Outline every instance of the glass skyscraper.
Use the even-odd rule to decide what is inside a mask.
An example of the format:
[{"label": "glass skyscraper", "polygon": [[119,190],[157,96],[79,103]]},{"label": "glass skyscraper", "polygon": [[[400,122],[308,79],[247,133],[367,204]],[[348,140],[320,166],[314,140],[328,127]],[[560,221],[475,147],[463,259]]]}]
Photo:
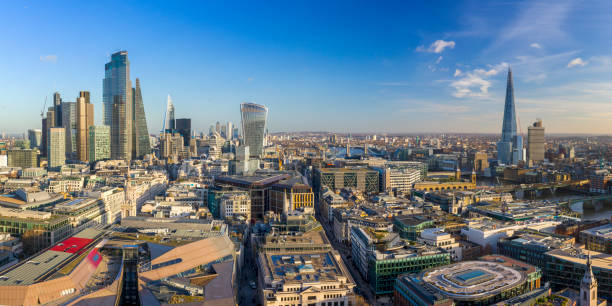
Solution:
[{"label": "glass skyscraper", "polygon": [[507,164],[517,164],[522,158],[523,149],[522,138],[521,136],[517,134],[517,128],[515,107],[513,83],[512,72],[509,67],[508,73],[506,95],[505,100],[501,139],[497,144],[497,158],[500,163]]},{"label": "glass skyscraper", "polygon": [[170,95],[168,95],[167,102],[167,107],[164,119],[164,132],[168,133],[172,133],[175,128],[175,109],[172,101]]},{"label": "glass skyscraper", "polygon": [[133,133],[132,138],[133,142],[132,147],[133,152],[132,154],[133,158],[138,159],[142,158],[145,155],[150,153],[150,145],[146,119],[139,78],[136,78],[136,87],[132,89],[133,105],[133,116],[132,120],[133,124]]},{"label": "glass skyscraper", "polygon": [[253,157],[261,157],[263,153],[264,139],[266,128],[268,108],[264,106],[252,103],[242,103],[241,106],[242,132],[244,145],[249,146],[250,155]]},{"label": "glass skyscraper", "polygon": [[[120,51],[111,55],[111,61],[105,64],[105,77],[103,81],[103,97],[104,111],[103,124],[111,126],[111,154],[114,158],[130,160],[132,151],[132,121],[133,117],[132,88],[130,78],[130,73],[128,55],[127,51]],[[120,135],[120,139],[112,139]],[[113,152],[113,150],[120,150],[120,152]],[[122,105],[115,106],[116,102]],[[116,121],[120,120],[124,122]]]}]

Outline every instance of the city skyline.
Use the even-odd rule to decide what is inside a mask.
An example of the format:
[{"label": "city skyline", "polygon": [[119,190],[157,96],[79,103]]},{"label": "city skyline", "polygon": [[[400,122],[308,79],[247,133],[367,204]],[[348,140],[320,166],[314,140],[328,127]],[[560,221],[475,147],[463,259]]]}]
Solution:
[{"label": "city skyline", "polygon": [[[205,131],[216,121],[240,121],[234,107],[244,101],[270,106],[270,132],[293,131],[326,131],[344,133],[377,133],[474,132],[499,133],[502,115],[499,110],[504,102],[504,72],[509,65],[514,69],[518,129],[524,134],[530,122],[542,117],[547,123],[547,132],[569,134],[608,134],[611,126],[606,117],[612,113],[609,104],[612,88],[606,78],[610,71],[608,54],[612,47],[604,40],[607,21],[604,13],[611,4],[601,1],[583,7],[569,1],[482,4],[477,2],[447,3],[447,9],[439,11],[437,7],[392,3],[387,7],[340,3],[321,7],[321,19],[310,18],[315,13],[312,8],[295,9],[279,3],[274,10],[243,3],[236,7],[208,4],[166,4],[162,7],[152,7],[144,3],[125,4],[107,17],[110,22],[127,13],[135,17],[123,34],[106,30],[102,17],[94,16],[86,29],[76,29],[62,20],[44,28],[53,12],[92,12],[100,8],[97,4],[52,5],[42,2],[2,4],[3,10],[9,13],[3,28],[16,30],[17,35],[5,35],[2,40],[6,48],[0,55],[14,60],[2,62],[0,68],[15,73],[0,77],[7,89],[0,107],[11,114],[2,130],[11,133],[22,133],[41,124],[33,109],[41,109],[45,99],[57,91],[67,98],[81,90],[90,90],[97,114],[96,125],[102,118],[101,66],[116,49],[130,51],[132,70],[143,82],[144,106],[150,133],[161,130],[166,95],[172,94],[177,108],[176,117],[193,117],[193,131]],[[74,37],[81,37],[85,30],[90,31],[81,48],[66,48]],[[247,15],[253,10],[269,19],[263,23]],[[352,16],[369,11],[358,24]],[[304,115],[297,118],[291,115],[298,108]],[[163,16],[157,26],[150,23],[158,16]],[[323,21],[337,15],[336,21]]]}]

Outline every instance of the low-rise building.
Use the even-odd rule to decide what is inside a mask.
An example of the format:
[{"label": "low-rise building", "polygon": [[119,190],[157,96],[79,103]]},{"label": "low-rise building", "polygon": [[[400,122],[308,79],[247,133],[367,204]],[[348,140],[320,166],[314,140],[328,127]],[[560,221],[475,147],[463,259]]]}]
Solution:
[{"label": "low-rise building", "polygon": [[414,243],[407,245],[400,239],[397,233],[379,232],[354,226],[351,229],[351,246],[353,261],[362,275],[367,281],[372,291],[377,295],[385,295],[392,294],[395,281],[398,276],[403,273],[417,273],[425,269],[450,263],[450,254],[438,248],[420,244]]},{"label": "low-rise building", "polygon": [[244,216],[247,220],[251,220],[251,201],[249,193],[245,191],[239,191],[231,193],[226,193],[221,196],[220,203],[220,217],[224,219],[231,218],[238,215]]},{"label": "low-rise building", "polygon": [[315,231],[300,236],[268,235],[257,256],[259,292],[261,304],[265,306],[270,305],[278,306],[289,305],[352,305],[355,301],[353,291],[355,284],[339,253],[331,248],[323,232]]},{"label": "low-rise building", "polygon": [[612,223],[590,229],[584,230],[580,232],[580,241],[584,244],[586,249],[588,250],[611,254],[612,254]]},{"label": "low-rise building", "polygon": [[510,237],[500,239],[497,244],[497,250],[499,254],[513,258],[539,267],[543,269],[546,265],[547,259],[546,253],[552,250],[557,249],[571,247],[574,243],[574,238],[570,237],[543,233],[536,231],[521,230],[516,232]]},{"label": "low-rise building", "polygon": [[72,227],[68,217],[59,215],[54,215],[50,212],[37,211],[8,208],[0,208],[0,232],[6,232],[21,238],[24,246],[24,252],[28,255],[32,254],[69,236],[72,234]]},{"label": "low-rise building", "polygon": [[447,233],[441,228],[429,228],[423,230],[420,237],[416,239],[420,243],[440,248],[447,251],[451,256],[452,261],[462,261],[462,249],[459,243],[455,241],[451,234]]},{"label": "low-rise building", "polygon": [[551,250],[545,254],[548,256],[544,271],[547,281],[549,281],[553,290],[560,290],[567,287],[576,290],[581,290],[581,281],[587,269],[587,262],[589,255],[593,273],[598,285],[597,291],[600,298],[607,299],[612,299],[612,267],[609,262],[612,262],[612,255],[594,251],[590,251],[577,247],[572,247],[568,248]]},{"label": "low-rise building", "polygon": [[464,261],[440,267],[436,267],[425,270],[417,274],[408,274],[398,277],[394,287],[395,305],[416,305],[420,306],[439,305],[447,306],[458,305],[491,305],[531,291],[540,287],[541,270],[538,268],[507,257],[495,255],[496,256],[485,256],[477,261]]}]

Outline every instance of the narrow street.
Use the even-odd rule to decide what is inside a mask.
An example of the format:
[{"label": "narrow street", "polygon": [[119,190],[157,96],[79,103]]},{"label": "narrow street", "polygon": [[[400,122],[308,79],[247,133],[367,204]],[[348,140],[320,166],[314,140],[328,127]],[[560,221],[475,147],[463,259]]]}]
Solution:
[{"label": "narrow street", "polygon": [[354,263],[352,259],[351,249],[345,245],[336,241],[334,234],[333,229],[331,225],[323,221],[317,208],[316,213],[316,218],[321,224],[333,248],[337,250],[341,255],[345,264],[354,280],[356,284],[358,289],[358,293],[366,298],[371,305],[376,305],[376,299],[370,288],[368,283],[362,277]]}]

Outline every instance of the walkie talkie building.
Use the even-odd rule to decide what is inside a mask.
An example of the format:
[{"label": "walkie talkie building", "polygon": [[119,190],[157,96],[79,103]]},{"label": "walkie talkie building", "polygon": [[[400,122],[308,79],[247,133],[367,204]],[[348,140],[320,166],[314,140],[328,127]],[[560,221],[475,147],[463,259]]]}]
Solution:
[{"label": "walkie talkie building", "polygon": [[250,155],[253,157],[261,157],[263,153],[264,140],[267,120],[268,108],[262,105],[251,103],[242,103],[241,106],[242,131],[243,141],[244,145],[249,146]]}]

